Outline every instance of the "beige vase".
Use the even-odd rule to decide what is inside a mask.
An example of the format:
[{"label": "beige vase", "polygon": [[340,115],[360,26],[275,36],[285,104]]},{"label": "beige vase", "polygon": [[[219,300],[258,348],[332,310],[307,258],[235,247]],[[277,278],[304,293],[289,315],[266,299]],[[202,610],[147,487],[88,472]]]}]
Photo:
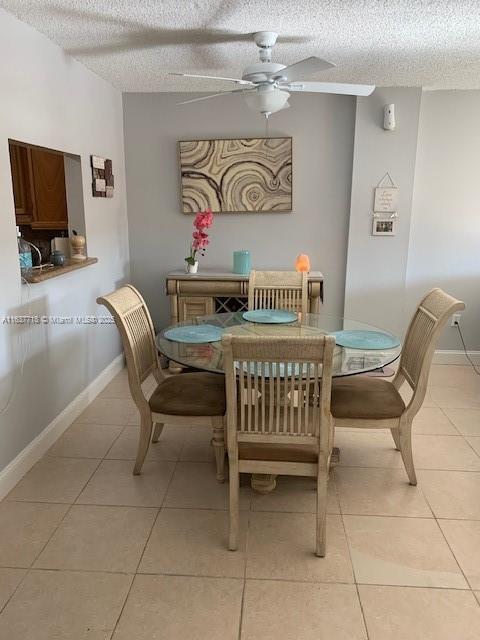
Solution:
[{"label": "beige vase", "polygon": [[70,238],[70,242],[72,250],[71,253],[71,261],[84,261],[86,258],[85,252],[85,248],[86,240],[84,236],[80,235],[72,235]]}]

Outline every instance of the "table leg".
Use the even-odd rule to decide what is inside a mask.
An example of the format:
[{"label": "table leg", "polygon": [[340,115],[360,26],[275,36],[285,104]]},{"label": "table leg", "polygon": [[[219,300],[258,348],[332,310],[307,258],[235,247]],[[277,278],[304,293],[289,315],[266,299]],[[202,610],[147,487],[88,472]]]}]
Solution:
[{"label": "table leg", "polygon": [[173,375],[179,374],[183,371],[184,367],[181,365],[173,361],[169,361],[168,370],[169,373]]},{"label": "table leg", "polygon": [[[276,480],[277,476],[273,474],[252,474],[251,479],[251,483],[252,489],[256,491],[257,493],[265,495],[273,491],[276,487]],[[337,447],[333,447],[330,462],[330,468],[334,467],[339,462],[340,454],[340,449]],[[266,395],[268,398],[269,392],[268,387],[266,390]],[[281,400],[285,400],[283,394]],[[313,395],[310,400],[313,402]]]},{"label": "table leg", "polygon": [[276,475],[268,474],[252,474],[251,479],[251,485],[254,490],[258,493],[263,494],[267,494],[274,490],[276,486]]},{"label": "table leg", "polygon": [[[253,490],[260,494],[265,495],[273,491],[276,487],[276,480],[277,476],[272,474],[252,474],[251,479],[251,485]],[[330,462],[330,468],[332,468],[338,464],[340,457],[340,449],[337,447],[333,447]]]}]

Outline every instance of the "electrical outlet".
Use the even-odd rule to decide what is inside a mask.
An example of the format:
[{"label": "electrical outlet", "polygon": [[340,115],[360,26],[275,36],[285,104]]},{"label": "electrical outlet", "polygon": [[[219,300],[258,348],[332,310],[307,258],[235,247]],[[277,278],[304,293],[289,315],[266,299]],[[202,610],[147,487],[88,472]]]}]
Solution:
[{"label": "electrical outlet", "polygon": [[452,315],[451,320],[450,326],[453,327],[454,327],[460,324],[461,315],[463,315],[460,313],[456,313]]}]

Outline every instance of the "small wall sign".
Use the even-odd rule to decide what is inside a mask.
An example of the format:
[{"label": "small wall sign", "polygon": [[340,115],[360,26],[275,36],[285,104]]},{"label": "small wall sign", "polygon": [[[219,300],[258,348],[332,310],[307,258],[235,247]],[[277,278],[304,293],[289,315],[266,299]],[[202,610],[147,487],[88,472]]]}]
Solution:
[{"label": "small wall sign", "polygon": [[381,213],[394,213],[397,211],[398,189],[395,187],[375,187],[374,204],[374,212]]}]

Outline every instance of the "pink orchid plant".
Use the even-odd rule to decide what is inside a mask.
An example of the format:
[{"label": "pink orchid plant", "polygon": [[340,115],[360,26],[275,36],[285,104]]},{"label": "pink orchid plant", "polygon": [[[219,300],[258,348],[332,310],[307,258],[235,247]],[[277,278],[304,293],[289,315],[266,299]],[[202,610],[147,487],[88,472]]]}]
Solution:
[{"label": "pink orchid plant", "polygon": [[210,228],[213,223],[213,213],[209,208],[196,214],[193,225],[194,225],[194,230],[192,234],[192,241],[190,247],[190,255],[184,259],[190,265],[194,265],[197,260],[197,254],[204,256],[207,247],[209,243],[208,233],[206,233],[206,229]]}]

